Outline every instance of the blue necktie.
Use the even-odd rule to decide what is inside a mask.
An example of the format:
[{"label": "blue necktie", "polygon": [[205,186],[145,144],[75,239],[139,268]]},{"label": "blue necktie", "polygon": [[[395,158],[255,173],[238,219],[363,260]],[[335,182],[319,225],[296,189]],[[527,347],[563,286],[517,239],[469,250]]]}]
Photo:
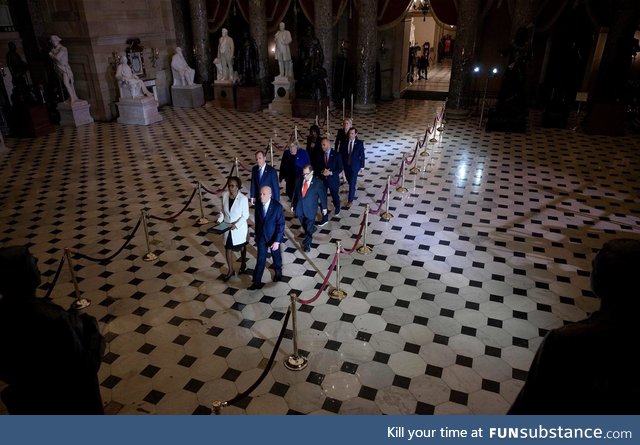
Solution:
[{"label": "blue necktie", "polygon": [[261,168],[259,168],[259,180],[261,181],[263,174],[263,169]]},{"label": "blue necktie", "polygon": [[263,217],[265,217],[267,212],[267,208],[264,204],[262,208],[262,213]]}]

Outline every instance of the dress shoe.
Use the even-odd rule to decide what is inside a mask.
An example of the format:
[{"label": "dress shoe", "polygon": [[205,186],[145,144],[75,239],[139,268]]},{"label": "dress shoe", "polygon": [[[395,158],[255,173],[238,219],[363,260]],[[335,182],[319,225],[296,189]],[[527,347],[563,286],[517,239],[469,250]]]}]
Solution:
[{"label": "dress shoe", "polygon": [[341,209],[339,208],[335,211],[334,215],[337,216],[339,216],[341,212]]},{"label": "dress shoe", "polygon": [[239,269],[239,274],[242,274],[246,272],[246,263],[241,263],[241,265]]},{"label": "dress shoe", "polygon": [[311,248],[309,246],[305,246],[304,248],[304,252],[308,252],[307,253],[311,251]]},{"label": "dress shoe", "polygon": [[234,276],[235,276],[235,272],[234,272],[227,274],[224,278],[223,276],[223,281],[226,282],[231,278]]},{"label": "dress shoe", "polygon": [[328,217],[329,216],[325,215],[322,220],[318,223],[317,224],[318,227],[322,227],[326,225],[328,222]]},{"label": "dress shoe", "polygon": [[273,280],[274,282],[278,282],[282,281],[282,274],[280,273],[276,273]]},{"label": "dress shoe", "polygon": [[260,289],[265,285],[262,283],[252,283],[251,286],[249,286],[248,290],[256,290]]}]

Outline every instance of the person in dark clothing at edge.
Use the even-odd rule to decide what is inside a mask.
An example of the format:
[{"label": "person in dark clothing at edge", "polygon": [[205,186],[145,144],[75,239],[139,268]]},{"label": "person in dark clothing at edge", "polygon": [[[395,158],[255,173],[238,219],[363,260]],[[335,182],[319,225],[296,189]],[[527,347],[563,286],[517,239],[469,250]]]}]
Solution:
[{"label": "person in dark clothing at edge", "polygon": [[640,297],[636,278],[640,273],[640,239],[617,239],[605,243],[594,259],[591,277],[591,287],[594,294],[601,299],[601,307],[586,319],[549,331],[536,353],[524,386],[509,410],[509,414],[640,414],[640,385],[638,381],[640,366],[635,358],[635,351],[640,341],[640,332],[637,327],[637,319],[640,308]]},{"label": "person in dark clothing at edge", "polygon": [[36,259],[25,246],[0,247],[0,379],[8,385],[2,392],[1,397],[10,414],[103,414],[103,407],[98,382],[97,374],[104,351],[104,341],[95,318],[72,309],[68,311],[44,298],[36,298],[35,292],[41,281]]}]

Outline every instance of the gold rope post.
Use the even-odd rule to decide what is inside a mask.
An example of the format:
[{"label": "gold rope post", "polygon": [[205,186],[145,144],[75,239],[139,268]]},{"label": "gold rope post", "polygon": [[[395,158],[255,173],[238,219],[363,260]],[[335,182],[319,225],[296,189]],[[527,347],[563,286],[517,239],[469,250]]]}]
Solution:
[{"label": "gold rope post", "polygon": [[239,177],[239,162],[237,157],[236,157],[234,162],[235,174],[236,177]]},{"label": "gold rope post", "polygon": [[272,167],[274,165],[273,154],[273,141],[271,137],[270,139],[269,147],[270,151],[270,159]]},{"label": "gold rope post", "polygon": [[296,307],[297,295],[295,292],[291,292],[289,296],[291,300],[292,332],[293,338],[293,354],[286,358],[283,365],[288,369],[294,371],[299,371],[304,369],[308,366],[308,361],[306,357],[299,355],[297,333],[297,316]]},{"label": "gold rope post", "polygon": [[198,182],[198,195],[199,199],[200,217],[197,221],[198,225],[203,225],[209,223],[209,220],[205,217],[202,199],[202,195],[201,184],[202,183]]},{"label": "gold rope post", "polygon": [[341,279],[340,272],[340,258],[341,242],[336,240],[336,250],[337,260],[335,269],[336,275],[336,287],[328,292],[329,296],[334,299],[340,300],[344,299],[347,295],[345,291],[340,289],[340,283]]},{"label": "gold rope post", "polygon": [[[423,151],[420,154],[420,156],[429,156],[429,152],[427,150],[427,145],[429,144],[425,144],[424,147],[425,147]],[[426,132],[430,134],[432,130],[432,128],[426,130],[428,131]]]},{"label": "gold rope post", "polygon": [[368,222],[369,208],[369,204],[366,204],[365,209],[364,227],[363,232],[363,245],[357,249],[358,253],[365,255],[367,255],[371,253],[372,252],[372,248],[367,245],[367,236]]},{"label": "gold rope post", "polygon": [[[414,158],[413,160],[414,166],[408,171],[412,174],[417,174],[421,171],[420,170],[417,166],[417,161],[414,154]],[[419,145],[419,137],[416,143],[416,146],[414,150],[417,154],[417,149]]]},{"label": "gold rope post", "polygon": [[75,301],[72,303],[72,307],[78,310],[83,309],[87,307],[91,304],[90,300],[82,297],[76,277],[71,257],[71,252],[69,248],[65,248],[64,252],[71,276],[72,281],[74,288]]},{"label": "gold rope post", "polygon": [[385,204],[385,212],[381,214],[381,219],[385,221],[390,221],[393,217],[393,216],[389,211],[390,186],[390,176],[388,176],[387,179],[387,185],[386,189],[387,189]]},{"label": "gold rope post", "polygon": [[144,229],[146,243],[147,249],[147,253],[144,255],[143,260],[149,262],[157,260],[158,256],[151,251],[147,223],[147,217],[146,212],[143,208],[141,211],[142,222]]},{"label": "gold rope post", "polygon": [[218,400],[217,400],[212,403],[212,413],[216,415],[220,415],[223,408],[227,406],[227,402]]},{"label": "gold rope post", "polygon": [[397,192],[405,193],[409,190],[406,188],[404,183],[405,179],[405,172],[404,174],[405,168],[406,158],[403,154],[403,160],[401,164],[402,169],[401,174],[401,183],[396,189]]}]

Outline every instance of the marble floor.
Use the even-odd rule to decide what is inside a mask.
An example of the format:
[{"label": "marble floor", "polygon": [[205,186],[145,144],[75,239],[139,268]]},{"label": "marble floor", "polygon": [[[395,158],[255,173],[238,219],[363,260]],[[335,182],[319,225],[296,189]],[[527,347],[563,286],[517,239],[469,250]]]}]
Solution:
[{"label": "marble floor", "polygon": [[[547,330],[582,318],[599,306],[589,287],[590,259],[608,238],[640,235],[640,142],[637,134],[615,139],[541,127],[538,114],[532,113],[527,134],[486,133],[472,121],[448,121],[438,143],[427,146],[431,156],[417,159],[424,172],[406,176],[407,193],[390,192],[390,222],[371,216],[366,239],[374,253],[341,255],[341,287],[349,295],[343,300],[330,299],[325,292],[312,304],[298,305],[298,346],[310,365],[302,371],[287,371],[282,361],[294,351],[290,322],[272,368],[250,396],[222,410],[222,414],[505,414],[521,387],[536,349]],[[210,414],[213,401],[227,401],[248,388],[264,370],[283,325],[292,288],[305,300],[313,296],[326,274],[340,240],[347,249],[353,246],[366,204],[374,205],[380,199],[387,176],[397,174],[402,156],[410,152],[443,103],[400,100],[379,105],[376,115],[354,117],[367,151],[367,168],[361,173],[356,204],[316,232],[312,251],[306,255],[299,244],[300,224],[288,213],[284,256],[284,282],[272,283],[273,270],[267,269],[264,289],[249,292],[250,274],[225,282],[220,279],[226,271],[221,237],[196,223],[201,213],[197,198],[174,220],[149,220],[150,247],[160,258],[147,263],[144,231],[140,228],[123,251],[104,263],[77,258],[74,263],[80,290],[93,303],[85,310],[97,318],[108,345],[98,377],[108,414]],[[270,138],[281,144],[294,128],[307,128],[312,122],[264,113],[250,114],[207,106],[198,109],[162,108],[163,122],[145,127],[100,122],[78,128],[57,128],[53,134],[35,139],[7,139],[8,149],[0,154],[0,245],[27,244],[38,258],[44,283],[38,295],[46,294],[66,247],[97,259],[108,257],[120,248],[146,208],[151,216],[167,218],[183,209],[199,180],[209,191],[221,188],[237,156],[245,191],[255,150],[267,147]],[[69,271],[64,267],[51,295],[55,302],[67,308],[75,299]],[[204,213],[213,220],[219,209],[219,198],[204,192]],[[255,248],[249,247],[249,269],[254,265]]]},{"label": "marble floor", "polygon": [[448,92],[451,74],[451,59],[447,59],[439,63],[432,63],[428,70],[427,79],[421,79],[416,75],[414,81],[407,86],[407,90],[414,91]]}]

